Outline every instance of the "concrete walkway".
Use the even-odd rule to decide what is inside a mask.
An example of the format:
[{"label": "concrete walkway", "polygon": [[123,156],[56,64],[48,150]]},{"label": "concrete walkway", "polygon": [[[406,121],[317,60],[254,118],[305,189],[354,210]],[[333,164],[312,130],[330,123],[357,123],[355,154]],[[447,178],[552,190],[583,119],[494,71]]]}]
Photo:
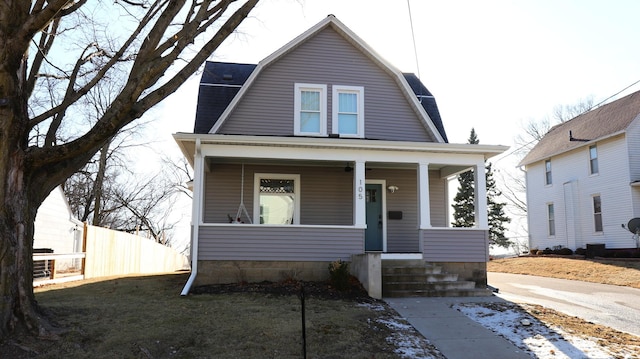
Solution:
[{"label": "concrete walkway", "polygon": [[433,344],[449,359],[466,359],[470,358],[479,359],[499,359],[503,358],[514,359],[524,358],[531,359],[530,355],[495,333],[470,319],[460,312],[451,308],[451,304],[460,303],[487,302],[505,302],[501,299],[496,297],[446,297],[442,298],[384,298],[384,300]]}]

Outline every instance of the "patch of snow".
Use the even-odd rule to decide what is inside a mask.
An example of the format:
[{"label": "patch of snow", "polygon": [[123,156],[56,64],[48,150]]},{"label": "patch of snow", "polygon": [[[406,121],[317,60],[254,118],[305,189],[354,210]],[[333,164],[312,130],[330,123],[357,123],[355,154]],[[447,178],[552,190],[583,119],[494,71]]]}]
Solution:
[{"label": "patch of snow", "polygon": [[365,303],[358,303],[357,306],[359,307],[363,307],[373,311],[384,311],[388,309],[383,305],[381,304],[368,303],[364,302]]},{"label": "patch of snow", "polygon": [[436,349],[421,335],[409,324],[405,322],[403,318],[395,317],[396,318],[380,319],[375,321],[384,325],[393,331],[393,334],[386,340],[396,347],[395,353],[404,358],[427,359],[434,359],[443,357],[441,353]]},{"label": "patch of snow", "polygon": [[[465,303],[453,305],[453,308],[461,312],[471,319],[507,339],[521,349],[530,353],[539,359],[560,358],[576,359],[581,358],[595,359],[606,358],[617,358],[621,356],[609,352],[595,342],[571,335],[558,328],[550,328],[523,310],[514,306],[500,303]],[[530,325],[523,325],[524,321]],[[626,359],[632,356],[625,356]]]}]

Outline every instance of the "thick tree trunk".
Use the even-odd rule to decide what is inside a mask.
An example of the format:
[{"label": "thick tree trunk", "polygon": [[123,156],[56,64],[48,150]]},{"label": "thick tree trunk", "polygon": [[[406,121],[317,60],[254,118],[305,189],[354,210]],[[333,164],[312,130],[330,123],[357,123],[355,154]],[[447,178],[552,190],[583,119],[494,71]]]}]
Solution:
[{"label": "thick tree trunk", "polygon": [[33,263],[32,259],[34,222],[37,209],[48,192],[46,188],[33,189],[28,183],[32,183],[31,163],[27,160],[27,144],[29,128],[29,120],[27,108],[26,73],[27,60],[26,56],[25,41],[11,32],[15,29],[19,30],[23,15],[28,14],[29,2],[13,2],[2,5],[0,20],[0,87],[0,338],[16,328],[23,328],[33,333],[42,333],[41,324],[36,312],[36,304],[33,293]]},{"label": "thick tree trunk", "polygon": [[18,328],[34,333],[42,334],[41,325],[36,312],[36,304],[33,293],[33,263],[32,259],[34,224],[36,211],[27,205],[28,195],[23,179],[23,174],[20,170],[20,156],[13,156],[10,166],[8,180],[3,183],[4,201],[4,207],[0,214],[0,294],[2,298],[0,302],[0,337]]},{"label": "thick tree trunk", "polygon": [[23,89],[26,61],[18,56],[19,61],[4,61],[0,66],[0,245],[0,338],[20,326],[31,332],[40,332],[40,325],[36,312],[36,305],[33,293],[32,274],[33,263],[32,258],[34,225],[35,215],[41,200],[42,189],[31,192],[28,183],[30,179],[29,164],[26,160],[26,141],[28,130],[28,119]]}]

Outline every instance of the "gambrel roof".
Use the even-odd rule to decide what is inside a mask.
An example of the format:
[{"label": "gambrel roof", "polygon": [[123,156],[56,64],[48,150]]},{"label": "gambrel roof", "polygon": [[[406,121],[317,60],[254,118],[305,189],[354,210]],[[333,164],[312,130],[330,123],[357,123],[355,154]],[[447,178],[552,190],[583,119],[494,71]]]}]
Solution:
[{"label": "gambrel roof", "polygon": [[[242,86],[251,74],[257,65],[253,64],[246,64],[219,62],[207,62],[200,82],[199,97],[197,105],[194,133],[204,134],[209,132],[220,116],[229,105]],[[405,79],[443,138],[447,142],[447,138],[435,98],[431,93],[422,83],[414,73],[402,73]]]},{"label": "gambrel roof", "polygon": [[523,159],[519,165],[528,165],[574,149],[624,132],[634,119],[640,115],[640,91],[639,91],[607,104],[582,114],[570,120],[552,127],[545,135]]},{"label": "gambrel roof", "polygon": [[409,104],[421,120],[424,126],[438,142],[447,143],[447,138],[435,99],[415,75],[402,73],[389,64],[334,16],[329,16],[263,60],[258,65],[209,62],[205,65],[205,70],[201,81],[194,133],[216,133],[224,123],[263,70],[273,63],[292,51],[323,30],[329,27],[339,34],[352,45],[393,78]]}]

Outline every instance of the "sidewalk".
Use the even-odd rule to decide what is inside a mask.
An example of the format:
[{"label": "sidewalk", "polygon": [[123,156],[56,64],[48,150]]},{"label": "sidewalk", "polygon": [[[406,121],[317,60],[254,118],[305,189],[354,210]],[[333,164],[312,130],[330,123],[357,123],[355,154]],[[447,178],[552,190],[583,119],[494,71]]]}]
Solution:
[{"label": "sidewalk", "polygon": [[531,359],[531,356],[500,336],[485,328],[451,307],[454,303],[496,302],[505,301],[496,297],[445,297],[443,298],[384,298],[384,300],[433,344],[449,359],[465,359],[469,358],[480,359],[500,359],[504,358],[513,359],[525,358]]}]

